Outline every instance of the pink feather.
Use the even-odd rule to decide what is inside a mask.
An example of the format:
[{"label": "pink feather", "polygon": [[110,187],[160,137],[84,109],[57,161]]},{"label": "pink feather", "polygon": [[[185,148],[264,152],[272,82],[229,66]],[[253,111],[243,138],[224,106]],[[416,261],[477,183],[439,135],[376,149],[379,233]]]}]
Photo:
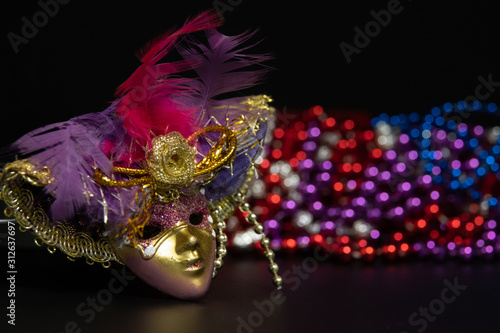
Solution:
[{"label": "pink feather", "polygon": [[143,148],[149,144],[154,136],[166,134],[168,132],[177,131],[186,138],[197,129],[196,120],[198,116],[199,109],[180,102],[181,98],[192,92],[189,82],[194,79],[174,77],[177,73],[192,69],[194,61],[184,60],[168,63],[157,64],[164,56],[170,52],[180,37],[186,34],[219,26],[221,22],[217,13],[208,11],[194,18],[176,31],[167,33],[150,43],[140,51],[142,65],[124,82],[119,86],[116,93],[121,99],[116,111],[119,116],[123,119],[125,128],[134,141],[136,147],[132,147],[131,160],[136,161],[144,158]]},{"label": "pink feather", "polygon": [[189,68],[189,63],[182,61],[159,65],[160,67],[151,68],[155,65],[172,49],[179,38],[183,35],[194,32],[217,27],[221,25],[220,17],[215,11],[206,11],[190,21],[188,20],[183,27],[174,32],[168,32],[148,43],[139,52],[140,59],[143,64],[124,82],[117,88],[116,95],[121,96],[129,90],[137,88],[149,83],[145,81],[155,80],[162,75],[157,75],[163,72],[163,75],[177,73]]}]

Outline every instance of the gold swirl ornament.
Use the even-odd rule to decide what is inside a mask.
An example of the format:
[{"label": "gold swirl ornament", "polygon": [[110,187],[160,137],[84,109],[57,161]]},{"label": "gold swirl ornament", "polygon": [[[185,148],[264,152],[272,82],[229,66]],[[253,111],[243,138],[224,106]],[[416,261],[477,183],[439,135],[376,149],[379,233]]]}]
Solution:
[{"label": "gold swirl ornament", "polygon": [[[177,132],[173,132],[153,138],[150,149],[146,153],[146,169],[115,167],[113,171],[132,177],[128,180],[118,181],[106,176],[99,168],[95,170],[94,178],[96,182],[104,186],[120,188],[142,185],[153,185],[162,195],[167,191],[175,191],[179,188],[189,186],[197,179],[204,180],[205,184],[214,178],[217,171],[224,166],[232,163],[237,147],[237,142],[235,133],[225,126],[215,125],[206,127],[196,132],[187,139]],[[219,132],[220,136],[208,153],[196,164],[196,143],[201,136],[212,132]]]}]

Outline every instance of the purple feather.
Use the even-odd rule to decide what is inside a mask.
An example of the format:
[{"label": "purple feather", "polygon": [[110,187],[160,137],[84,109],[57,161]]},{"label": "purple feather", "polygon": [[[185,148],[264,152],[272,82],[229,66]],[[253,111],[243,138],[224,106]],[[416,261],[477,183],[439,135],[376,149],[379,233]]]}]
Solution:
[{"label": "purple feather", "polygon": [[[200,80],[191,80],[191,87],[196,93],[192,95],[191,100],[183,102],[188,105],[195,106],[200,108],[199,124],[204,125],[200,122],[207,119],[212,115],[210,110],[213,106],[217,106],[221,102],[214,99],[221,94],[242,90],[256,85],[267,71],[266,69],[252,70],[241,70],[253,65],[257,65],[271,58],[269,55],[253,55],[243,54],[243,52],[256,45],[240,46],[253,36],[255,32],[249,33],[245,33],[235,36],[226,36],[213,29],[207,31],[208,45],[191,40],[187,46],[178,46],[179,53],[188,61],[192,62],[194,69]],[[225,100],[222,104],[228,104]]]},{"label": "purple feather", "polygon": [[[223,99],[215,99],[221,95],[249,88],[257,84],[268,70],[266,69],[249,70],[251,66],[259,65],[263,62],[270,59],[270,55],[249,55],[243,53],[256,44],[241,46],[256,33],[245,33],[235,36],[226,36],[213,29],[207,31],[207,45],[191,40],[187,46],[178,46],[179,53],[189,62],[193,63],[193,68],[200,79],[191,82],[191,87],[194,92],[190,100],[182,100],[185,104],[200,108],[200,114],[198,120],[199,126],[205,126],[207,121],[213,116],[223,125],[226,118],[235,119],[252,112],[249,118],[255,118],[255,111],[249,111],[244,102],[248,97],[239,97]],[[205,187],[207,197],[210,201],[217,200],[233,193],[241,186],[246,177],[246,173],[251,162],[249,158],[256,158],[260,153],[260,146],[255,144],[265,136],[267,125],[262,123],[258,134],[250,134],[245,138],[239,138],[236,156],[233,162],[232,169],[223,169],[219,171],[216,179]],[[210,147],[206,145],[200,144],[201,152],[206,153]],[[270,118],[267,110],[262,110],[261,118]]]},{"label": "purple feather", "polygon": [[101,151],[100,146],[103,140],[120,140],[119,136],[125,134],[120,121],[113,119],[113,112],[116,105],[114,103],[110,108],[100,113],[93,113],[73,118],[68,121],[48,125],[28,133],[12,144],[9,149],[22,157],[27,157],[38,168],[46,166],[51,170],[52,181],[44,188],[45,192],[53,195],[55,199],[50,208],[50,212],[54,220],[70,218],[84,205],[89,203],[92,196],[99,193],[99,189],[92,179],[95,167],[99,168],[109,174],[113,166],[109,158]]}]

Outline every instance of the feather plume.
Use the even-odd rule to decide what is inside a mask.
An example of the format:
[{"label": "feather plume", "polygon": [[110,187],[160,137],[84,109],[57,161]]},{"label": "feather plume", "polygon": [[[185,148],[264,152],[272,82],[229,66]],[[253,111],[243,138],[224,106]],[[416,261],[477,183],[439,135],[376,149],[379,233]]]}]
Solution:
[{"label": "feather plume", "polygon": [[146,84],[150,85],[147,80],[155,80],[163,75],[176,73],[187,69],[190,66],[185,61],[163,64],[153,69],[152,66],[156,65],[164,56],[170,52],[179,38],[183,35],[194,32],[213,28],[220,26],[221,22],[218,13],[211,11],[207,11],[190,20],[186,21],[183,27],[173,32],[169,31],[156,39],[148,43],[139,52],[140,59],[143,64],[124,82],[117,88],[116,96],[122,96],[129,90],[144,86]]},{"label": "feather plume", "polygon": [[[211,201],[225,197],[235,192],[242,184],[246,177],[246,172],[253,161],[260,153],[267,126],[262,120],[271,118],[269,108],[250,108],[246,103],[247,97],[241,97],[218,99],[223,94],[240,91],[256,85],[267,71],[267,69],[256,69],[250,70],[252,67],[270,59],[270,55],[256,55],[244,54],[248,49],[256,45],[256,43],[243,46],[256,32],[246,33],[235,36],[226,36],[213,29],[207,32],[207,45],[193,40],[189,41],[187,46],[179,45],[178,49],[180,54],[187,60],[195,64],[194,69],[200,79],[189,83],[193,93],[189,95],[190,100],[183,100],[184,103],[198,108],[197,126],[203,126],[212,122],[212,116],[218,123],[225,124],[227,119],[231,121],[245,116],[249,130],[245,131],[239,135],[237,145],[237,152],[231,167],[220,170],[214,180],[205,187],[206,196]],[[201,144],[199,148],[203,155],[208,151],[209,146]],[[259,130],[254,134],[255,126],[258,120],[260,123]],[[242,128],[234,129],[239,132]]]},{"label": "feather plume", "polygon": [[[148,146],[154,136],[167,134],[167,132],[176,131],[187,137],[201,127],[210,117],[215,116],[222,124],[226,116],[240,116],[241,107],[236,99],[216,100],[220,95],[245,89],[256,85],[266,71],[265,69],[251,70],[247,68],[269,59],[269,55],[248,55],[243,53],[256,44],[241,46],[255,34],[247,32],[236,36],[226,36],[212,29],[220,23],[217,13],[207,12],[186,23],[181,29],[165,34],[145,47],[140,53],[142,65],[117,89],[117,95],[122,97],[116,113],[123,118],[125,128],[133,141],[132,156],[131,160],[135,162],[144,158],[144,147]],[[207,40],[206,44],[194,40],[186,41],[186,46],[179,43],[180,36],[206,29]],[[175,46],[184,60],[168,63],[158,63]],[[193,69],[197,77],[179,77],[175,75]]]},{"label": "feather plume", "polygon": [[135,144],[132,160],[137,161],[145,157],[141,148],[148,146],[153,136],[166,134],[171,131],[177,131],[187,137],[197,129],[195,124],[197,109],[184,104],[180,100],[192,91],[188,83],[193,79],[174,77],[175,74],[191,69],[193,65],[191,61],[184,60],[168,63],[157,64],[164,56],[170,52],[180,37],[186,34],[215,27],[221,24],[218,14],[214,12],[205,12],[192,20],[176,31],[167,33],[146,46],[140,53],[142,65],[123,83],[117,89],[117,96],[123,96],[116,112],[123,118],[124,125]]},{"label": "feather plume", "polygon": [[214,99],[222,94],[243,90],[256,85],[267,71],[266,69],[250,70],[241,70],[254,65],[258,65],[272,57],[268,55],[251,55],[243,53],[258,43],[242,46],[247,41],[256,33],[248,32],[234,36],[226,36],[215,30],[215,28],[207,31],[208,45],[191,40],[187,47],[179,45],[178,50],[185,59],[196,64],[194,68],[200,80],[190,82],[193,91],[192,100],[185,103],[194,106],[198,106],[200,110],[198,120],[199,124],[211,116],[223,119],[227,115],[231,118],[231,114],[224,113],[221,118],[216,110],[212,110],[213,107],[223,105],[227,106],[226,111],[237,105],[240,101],[225,100],[221,101]]},{"label": "feather plume", "polygon": [[45,192],[53,195],[55,199],[51,206],[50,210],[53,220],[71,218],[84,204],[88,203],[90,197],[96,194],[100,191],[92,179],[95,166],[109,174],[113,165],[109,158],[100,148],[101,143],[105,140],[119,141],[124,139],[119,137],[125,134],[120,120],[115,120],[111,112],[115,107],[111,107],[100,113],[87,114],[67,121],[48,125],[33,131],[25,135],[12,144],[8,149],[27,159],[38,168],[46,166],[51,170],[52,181],[44,188]]}]

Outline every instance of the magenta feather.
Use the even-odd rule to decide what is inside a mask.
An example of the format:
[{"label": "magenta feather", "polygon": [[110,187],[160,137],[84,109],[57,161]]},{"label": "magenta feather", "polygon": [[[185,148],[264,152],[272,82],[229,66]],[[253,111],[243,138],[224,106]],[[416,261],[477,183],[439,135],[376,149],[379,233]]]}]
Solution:
[{"label": "magenta feather", "polygon": [[221,24],[219,17],[216,12],[205,12],[192,20],[176,31],[167,33],[147,45],[140,53],[142,65],[122,84],[117,88],[117,95],[122,97],[116,112],[123,119],[125,127],[133,140],[132,152],[130,159],[134,162],[144,158],[144,147],[148,146],[154,136],[163,135],[171,131],[177,131],[186,138],[196,130],[197,108],[182,103],[182,97],[191,93],[189,82],[193,79],[174,77],[175,74],[191,69],[193,65],[191,61],[184,60],[168,63],[157,64],[166,54],[170,52],[180,37],[186,34],[215,27]]},{"label": "magenta feather", "polygon": [[208,11],[199,15],[193,19],[186,22],[183,27],[173,32],[167,32],[156,39],[148,43],[139,53],[140,60],[143,64],[124,82],[117,88],[117,96],[123,96],[127,91],[138,88],[151,85],[153,81],[166,74],[170,75],[187,69],[189,65],[184,61],[162,64],[158,68],[151,68],[158,63],[172,49],[179,38],[186,34],[215,27],[220,26],[221,22],[218,14],[212,11]]}]

